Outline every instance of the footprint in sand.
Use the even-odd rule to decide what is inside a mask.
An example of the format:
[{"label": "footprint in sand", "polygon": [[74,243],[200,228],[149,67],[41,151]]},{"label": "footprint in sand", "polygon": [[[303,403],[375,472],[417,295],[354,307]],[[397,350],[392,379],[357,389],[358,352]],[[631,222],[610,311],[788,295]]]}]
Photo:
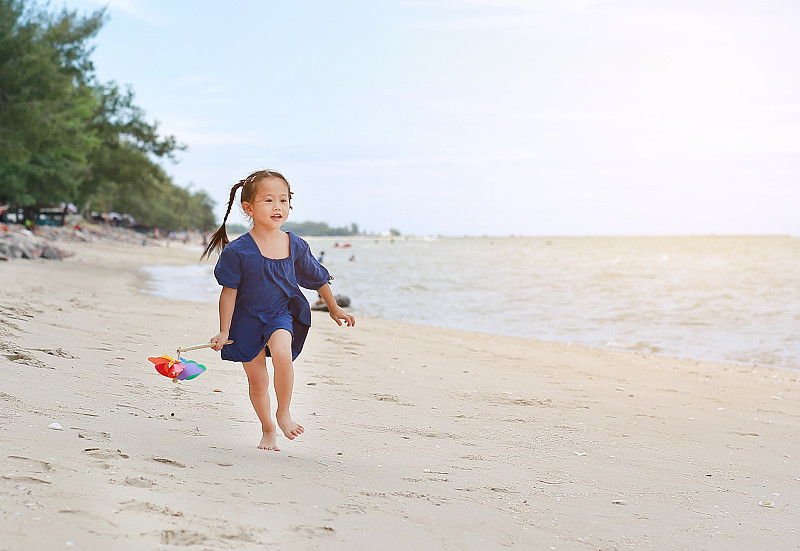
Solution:
[{"label": "footprint in sand", "polygon": [[11,318],[23,321],[27,321],[34,318],[36,314],[40,314],[44,311],[30,307],[18,306],[0,306],[0,311],[3,315],[3,318],[7,319]]},{"label": "footprint in sand", "polygon": [[153,457],[152,460],[161,463],[172,465],[181,468],[185,468],[185,465],[181,463],[167,458]]},{"label": "footprint in sand", "polygon": [[119,458],[128,459],[130,456],[124,453],[119,449],[114,450],[110,449],[92,448],[85,448],[84,452],[88,453],[91,456],[98,459],[108,459]]},{"label": "footprint in sand", "polygon": [[408,402],[404,402],[400,400],[397,396],[386,394],[373,394],[372,396],[379,401],[387,402],[391,402],[401,406],[414,406],[415,404]]},{"label": "footprint in sand", "polygon": [[151,488],[156,484],[152,481],[140,476],[136,477],[127,477],[125,480],[125,484],[129,486],[137,487],[142,488]]},{"label": "footprint in sand", "polygon": [[166,530],[162,532],[161,540],[162,544],[177,546],[186,546],[201,545],[207,542],[208,540],[207,536],[196,532],[184,530]]},{"label": "footprint in sand", "polygon": [[77,437],[91,441],[98,441],[107,442],[111,440],[111,435],[109,432],[101,431],[94,431],[79,427],[77,429],[79,432]]},{"label": "footprint in sand", "polygon": [[3,324],[0,327],[0,335],[8,336],[12,334],[11,331],[12,330],[18,333],[23,330],[17,325],[9,320],[4,318],[0,315],[0,324]]},{"label": "footprint in sand", "polygon": [[154,504],[146,501],[131,500],[121,503],[121,509],[128,511],[153,512],[163,516],[183,517],[183,512],[179,511],[174,511],[168,507]]},{"label": "footprint in sand", "polygon": [[16,363],[20,363],[34,367],[50,369],[55,369],[55,368],[39,360],[30,354],[30,351],[22,348],[11,343],[5,342],[0,342],[0,350],[5,357],[9,360]]},{"label": "footprint in sand", "polygon": [[305,525],[300,525],[295,527],[295,531],[306,536],[311,537],[318,537],[332,535],[335,533],[334,527],[326,526],[317,527]]},{"label": "footprint in sand", "polygon": [[48,473],[52,471],[52,466],[48,461],[33,459],[23,456],[9,455],[8,459],[14,460],[21,472],[16,472],[4,474],[3,478],[19,482],[44,484],[48,485],[52,483]]},{"label": "footprint in sand", "polygon": [[43,460],[33,459],[27,457],[14,455],[11,455],[7,458],[14,460],[22,461],[28,463],[28,466],[32,468],[35,464],[37,467],[35,472],[48,472],[52,470],[51,463]]},{"label": "footprint in sand", "polygon": [[35,348],[32,350],[43,352],[49,355],[65,358],[72,359],[79,359],[79,358],[64,350],[60,348]]}]

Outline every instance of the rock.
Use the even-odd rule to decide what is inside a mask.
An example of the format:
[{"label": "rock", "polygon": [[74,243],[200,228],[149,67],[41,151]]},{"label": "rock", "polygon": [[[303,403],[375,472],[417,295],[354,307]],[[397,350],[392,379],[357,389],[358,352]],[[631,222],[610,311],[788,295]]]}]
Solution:
[{"label": "rock", "polygon": [[17,246],[16,249],[20,253],[19,257],[26,259],[32,259],[36,257],[32,249],[24,246]]},{"label": "rock", "polygon": [[54,260],[61,260],[62,258],[61,254],[55,247],[47,246],[42,249],[41,257],[44,258]]},{"label": "rock", "polygon": [[[340,295],[338,294],[334,296],[337,303],[340,307],[348,307],[351,302],[349,297],[345,295]],[[311,305],[311,309],[317,311],[328,311],[327,304],[320,298],[315,304]]]},{"label": "rock", "polygon": [[108,240],[140,244],[146,244],[148,240],[143,241],[142,234],[138,233],[131,229],[89,224],[85,224],[79,229],[73,226],[39,226],[35,234],[18,224],[8,224],[0,227],[0,259],[13,260],[19,258],[35,259],[40,258],[59,260],[70,257],[73,253],[60,249],[53,244],[58,241],[70,241],[93,242]]}]

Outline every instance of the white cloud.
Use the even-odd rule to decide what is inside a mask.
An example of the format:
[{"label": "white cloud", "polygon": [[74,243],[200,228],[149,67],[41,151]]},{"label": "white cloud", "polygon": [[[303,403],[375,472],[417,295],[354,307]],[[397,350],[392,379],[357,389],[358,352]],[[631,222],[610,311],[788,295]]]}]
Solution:
[{"label": "white cloud", "polygon": [[[122,13],[133,18],[153,25],[164,26],[170,23],[169,19],[165,15],[160,14],[158,9],[159,3],[143,0],[81,0],[83,3],[92,5],[98,8],[107,7],[111,13],[117,12]],[[72,4],[77,4],[81,2],[73,0]]]}]

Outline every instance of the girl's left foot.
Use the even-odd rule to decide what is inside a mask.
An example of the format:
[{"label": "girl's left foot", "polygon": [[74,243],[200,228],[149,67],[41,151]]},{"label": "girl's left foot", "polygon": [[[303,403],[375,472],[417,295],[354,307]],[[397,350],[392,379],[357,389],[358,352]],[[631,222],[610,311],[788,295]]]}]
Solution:
[{"label": "girl's left foot", "polygon": [[293,421],[290,415],[287,412],[286,414],[278,415],[277,420],[279,426],[288,439],[292,440],[304,432],[304,427]]}]

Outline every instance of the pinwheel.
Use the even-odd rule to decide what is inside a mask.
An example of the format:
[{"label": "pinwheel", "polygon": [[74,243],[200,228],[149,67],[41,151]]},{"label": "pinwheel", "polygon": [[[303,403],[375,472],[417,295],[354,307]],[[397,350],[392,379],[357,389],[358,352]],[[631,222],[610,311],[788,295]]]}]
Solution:
[{"label": "pinwheel", "polygon": [[[185,347],[178,348],[176,353],[177,359],[164,355],[156,357],[149,357],[148,360],[154,364],[157,372],[165,376],[170,378],[175,382],[182,380],[190,380],[202,374],[206,369],[204,366],[192,360],[188,360],[180,356],[181,352],[205,348],[213,346],[212,342]],[[224,344],[229,344],[233,342],[229,340]]]}]

